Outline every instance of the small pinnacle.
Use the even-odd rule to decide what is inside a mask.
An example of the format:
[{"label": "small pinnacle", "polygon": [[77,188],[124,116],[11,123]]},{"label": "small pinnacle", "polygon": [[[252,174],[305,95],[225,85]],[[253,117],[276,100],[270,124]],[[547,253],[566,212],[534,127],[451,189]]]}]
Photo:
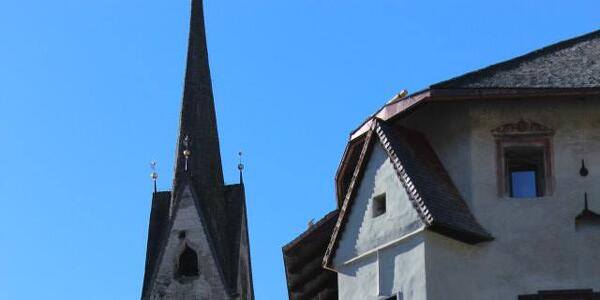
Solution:
[{"label": "small pinnacle", "polygon": [[153,161],[150,163],[152,171],[150,175],[153,181],[154,188],[154,192],[157,192],[157,182],[156,184],[158,177],[158,173],[156,169],[157,165],[156,161]]},{"label": "small pinnacle", "polygon": [[244,183],[243,182],[243,175],[244,165],[242,161],[242,157],[243,153],[240,151],[239,153],[238,151],[239,159],[238,169],[240,173],[240,184]]},{"label": "small pinnacle", "polygon": [[244,170],[244,164],[242,162],[242,152],[240,152],[238,153],[239,157],[239,160],[238,169],[240,172]]}]

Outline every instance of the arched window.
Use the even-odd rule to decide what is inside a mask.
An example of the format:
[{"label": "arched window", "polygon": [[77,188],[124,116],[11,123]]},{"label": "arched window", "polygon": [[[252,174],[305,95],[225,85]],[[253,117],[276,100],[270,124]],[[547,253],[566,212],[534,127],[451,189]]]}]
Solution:
[{"label": "arched window", "polygon": [[193,277],[199,275],[198,266],[198,258],[196,252],[192,249],[186,244],[184,251],[180,255],[178,263],[177,276],[185,278],[186,277]]}]

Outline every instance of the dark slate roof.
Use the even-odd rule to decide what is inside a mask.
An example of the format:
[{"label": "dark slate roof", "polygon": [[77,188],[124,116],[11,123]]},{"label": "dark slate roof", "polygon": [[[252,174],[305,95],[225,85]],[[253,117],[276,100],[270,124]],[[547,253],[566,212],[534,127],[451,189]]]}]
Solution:
[{"label": "dark slate roof", "polygon": [[512,59],[445,81],[432,85],[431,89],[460,88],[595,88],[600,87],[600,30],[578,37],[560,42]]},{"label": "dark slate roof", "polygon": [[281,249],[283,252],[289,299],[291,300],[318,299],[325,300],[332,299],[330,300],[338,299],[337,273],[323,268],[321,264],[322,260],[339,213],[337,209],[329,213],[316,223],[312,225],[304,232]]},{"label": "dark slate roof", "polygon": [[238,277],[240,250],[240,242],[242,238],[242,221],[244,217],[245,205],[245,193],[243,184],[225,185],[225,199],[227,214],[221,224],[220,228],[221,236],[227,238],[222,242],[226,244],[220,256],[222,260],[220,263],[223,268],[225,279],[230,287],[233,289],[237,286],[239,275]]},{"label": "dark slate roof", "polygon": [[460,241],[472,244],[493,239],[489,233],[478,223],[426,138],[420,133],[406,128],[398,127],[393,128],[381,120],[376,119],[368,133],[357,164],[335,227],[323,261],[325,266],[329,266],[349,214],[352,208],[352,204],[373,145],[377,142],[381,144],[390,158],[396,170],[398,177],[409,194],[409,198],[424,223],[428,229]]},{"label": "dark slate roof", "polygon": [[169,222],[169,212],[171,200],[171,192],[157,192],[153,194],[152,201],[152,206],[150,215],[148,235],[145,268],[142,294],[142,298],[146,297],[149,290],[150,282],[154,272],[163,241],[166,237],[166,234]]},{"label": "dark slate roof", "polygon": [[555,98],[568,100],[574,97],[597,97],[600,93],[600,30],[560,42],[518,57],[432,85],[428,88],[405,97],[388,102],[351,133],[351,141],[363,135],[368,129],[373,118],[378,118],[386,121],[404,116],[423,104],[437,101],[460,100],[479,101],[487,99]]},{"label": "dark slate roof", "polygon": [[431,146],[425,137],[419,132],[400,127],[392,128],[385,123],[378,121],[376,131],[385,148],[392,160],[405,187],[415,186],[410,193],[410,198],[421,208],[420,212],[430,225],[430,229],[467,243],[475,243],[490,240],[491,236],[476,220]]}]

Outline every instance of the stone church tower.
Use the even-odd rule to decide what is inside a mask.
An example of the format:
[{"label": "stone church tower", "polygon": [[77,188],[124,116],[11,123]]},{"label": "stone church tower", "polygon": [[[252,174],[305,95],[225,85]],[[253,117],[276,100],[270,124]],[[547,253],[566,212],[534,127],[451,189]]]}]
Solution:
[{"label": "stone church tower", "polygon": [[240,184],[225,185],[223,177],[205,34],[202,0],[192,0],[192,10],[184,93],[181,113],[174,181],[172,191],[154,192],[150,217],[145,272],[142,295],[142,300],[149,299],[254,299],[252,282],[246,214],[244,186],[240,176]]}]

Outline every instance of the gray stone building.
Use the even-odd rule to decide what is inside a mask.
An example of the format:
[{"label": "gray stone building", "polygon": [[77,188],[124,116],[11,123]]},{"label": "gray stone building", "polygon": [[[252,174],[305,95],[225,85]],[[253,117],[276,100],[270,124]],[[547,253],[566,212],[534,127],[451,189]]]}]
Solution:
[{"label": "gray stone building", "polygon": [[[423,91],[394,98],[352,132],[336,176],[337,216],[335,225],[321,230],[330,235],[325,251],[314,255],[322,260],[322,269],[337,273],[337,291],[339,299],[469,300],[600,299],[600,214],[600,145],[600,30],[555,44],[519,57],[433,85]],[[310,272],[297,267],[290,272],[287,260],[288,286],[292,286],[290,274],[310,284]],[[290,299],[320,299],[295,293],[290,289]],[[292,242],[298,252],[312,244],[304,240],[304,245]],[[295,291],[301,291],[304,286],[295,284]]]},{"label": "gray stone building", "polygon": [[153,193],[151,211],[142,299],[156,300],[161,299],[193,300],[206,299],[254,299],[251,270],[244,187],[241,175],[239,184],[226,185],[223,178],[215,111],[209,67],[204,25],[202,0],[192,0],[190,36],[180,123],[173,190]]}]

